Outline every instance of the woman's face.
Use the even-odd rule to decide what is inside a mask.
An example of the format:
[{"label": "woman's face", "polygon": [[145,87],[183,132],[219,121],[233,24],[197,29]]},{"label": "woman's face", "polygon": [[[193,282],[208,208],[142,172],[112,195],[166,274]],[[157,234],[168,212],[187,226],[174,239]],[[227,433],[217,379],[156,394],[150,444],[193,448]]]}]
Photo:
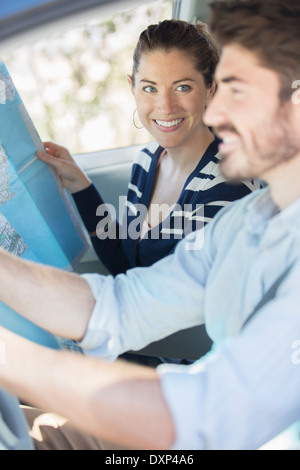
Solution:
[{"label": "woman's face", "polygon": [[205,108],[211,97],[213,90],[206,88],[203,76],[195,67],[190,57],[179,50],[174,49],[167,52],[159,49],[141,57],[139,68],[135,78],[135,86],[132,87],[131,77],[128,77],[135,99],[140,120],[144,126],[161,146],[167,149],[179,148],[192,142],[198,143],[199,136],[205,127],[202,119]]}]

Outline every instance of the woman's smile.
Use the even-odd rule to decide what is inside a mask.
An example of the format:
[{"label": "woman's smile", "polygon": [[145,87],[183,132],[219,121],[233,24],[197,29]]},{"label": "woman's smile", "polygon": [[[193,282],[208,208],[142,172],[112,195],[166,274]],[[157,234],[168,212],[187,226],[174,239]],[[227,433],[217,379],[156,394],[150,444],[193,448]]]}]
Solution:
[{"label": "woman's smile", "polygon": [[163,132],[173,132],[179,129],[182,125],[184,121],[184,118],[179,118],[181,119],[164,120],[154,119],[153,121],[157,128],[161,130]]},{"label": "woman's smile", "polygon": [[138,114],[141,122],[148,131],[163,148],[170,149],[180,149],[187,145],[190,153],[191,148],[198,151],[200,145],[203,140],[203,134],[207,129],[203,122],[203,114],[208,101],[211,95],[211,90],[206,87],[202,73],[197,70],[191,58],[182,51],[175,49],[167,51],[159,49],[142,56],[136,76],[135,85],[132,89],[136,102]]}]

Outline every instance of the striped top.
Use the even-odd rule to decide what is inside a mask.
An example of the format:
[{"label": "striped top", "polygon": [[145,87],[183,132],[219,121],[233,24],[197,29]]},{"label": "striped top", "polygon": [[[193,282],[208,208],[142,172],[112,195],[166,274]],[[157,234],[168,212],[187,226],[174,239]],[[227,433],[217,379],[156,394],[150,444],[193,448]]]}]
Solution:
[{"label": "striped top", "polygon": [[94,249],[101,260],[110,272],[115,275],[135,266],[150,266],[155,262],[173,252],[177,242],[191,232],[202,227],[214,217],[221,208],[259,188],[259,183],[253,180],[245,181],[239,184],[229,184],[220,173],[220,157],[218,153],[218,140],[216,139],[209,146],[194,170],[187,179],[177,202],[170,212],[168,217],[157,226],[149,229],[140,240],[141,230],[150,202],[154,184],[159,156],[163,150],[157,143],[152,143],[139,152],[133,164],[131,176],[128,188],[124,218],[122,227],[116,222],[100,234],[96,227],[100,227],[99,221],[102,217],[96,216],[97,207],[104,203],[96,188],[92,185],[88,188],[73,195],[76,205],[90,235]]}]

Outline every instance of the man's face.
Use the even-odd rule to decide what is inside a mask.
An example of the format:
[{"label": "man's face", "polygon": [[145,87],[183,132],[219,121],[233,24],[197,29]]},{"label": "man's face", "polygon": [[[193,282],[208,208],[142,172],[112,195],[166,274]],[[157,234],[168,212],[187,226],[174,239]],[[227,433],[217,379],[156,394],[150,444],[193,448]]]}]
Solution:
[{"label": "man's face", "polygon": [[230,180],[239,180],[249,178],[260,178],[268,183],[272,182],[272,178],[277,176],[281,166],[300,153],[300,140],[296,125],[296,118],[295,105],[290,101],[281,104],[279,99],[280,83],[278,75],[270,69],[265,68],[260,64],[256,55],[248,50],[237,45],[227,45],[223,50],[221,59],[216,72],[216,79],[218,87],[216,94],[206,112],[204,119],[207,125],[212,126],[222,142],[218,148],[223,156],[222,169],[224,176]]}]

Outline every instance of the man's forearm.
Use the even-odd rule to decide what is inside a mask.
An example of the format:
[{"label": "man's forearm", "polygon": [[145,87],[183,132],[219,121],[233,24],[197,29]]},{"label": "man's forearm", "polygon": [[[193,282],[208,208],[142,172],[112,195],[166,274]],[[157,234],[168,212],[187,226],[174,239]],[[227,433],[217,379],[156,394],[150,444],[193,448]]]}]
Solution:
[{"label": "man's forearm", "polygon": [[83,337],[85,331],[94,306],[94,299],[91,291],[85,280],[78,275],[47,266],[36,264],[16,257],[0,249],[0,299],[10,307],[39,326],[55,334],[79,340]]},{"label": "man's forearm", "polygon": [[120,361],[109,363],[69,352],[53,350],[39,346],[0,327],[0,340],[5,347],[5,360],[0,361],[0,386],[36,407],[61,414],[76,426],[95,436],[124,447],[150,449],[156,448],[165,449],[171,447],[174,437],[173,423],[167,406],[162,396],[158,374],[154,369],[135,365]]}]

